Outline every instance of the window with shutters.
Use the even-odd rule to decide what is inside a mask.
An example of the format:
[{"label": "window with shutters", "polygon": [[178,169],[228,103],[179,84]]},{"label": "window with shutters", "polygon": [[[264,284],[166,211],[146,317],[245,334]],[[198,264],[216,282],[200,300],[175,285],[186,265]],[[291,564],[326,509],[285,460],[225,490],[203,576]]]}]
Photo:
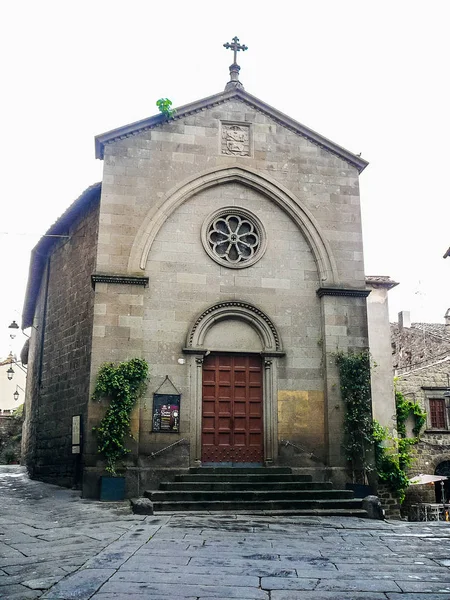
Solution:
[{"label": "window with shutters", "polygon": [[447,429],[446,416],[445,399],[441,398],[429,398],[429,412],[430,424],[431,428],[436,429]]}]

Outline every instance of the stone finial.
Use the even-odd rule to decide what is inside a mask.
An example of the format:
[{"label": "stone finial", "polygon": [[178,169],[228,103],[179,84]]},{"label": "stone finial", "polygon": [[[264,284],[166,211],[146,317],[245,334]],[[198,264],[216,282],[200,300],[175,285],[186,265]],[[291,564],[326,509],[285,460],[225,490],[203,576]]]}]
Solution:
[{"label": "stone finial", "polygon": [[411,327],[411,323],[410,312],[408,311],[402,311],[398,313],[398,318],[399,328],[401,332],[404,328],[409,328]]},{"label": "stone finial", "polygon": [[239,44],[239,38],[235,36],[232,40],[232,43],[227,43],[223,44],[224,48],[233,50],[234,54],[233,63],[229,66],[230,72],[230,81],[226,84],[225,91],[236,88],[244,89],[243,84],[239,80],[239,76],[240,66],[236,63],[237,57],[237,52],[243,50],[241,51],[245,51],[249,48],[243,44]]},{"label": "stone finial", "polygon": [[450,327],[450,307],[446,312],[444,317],[445,321],[445,325]]}]

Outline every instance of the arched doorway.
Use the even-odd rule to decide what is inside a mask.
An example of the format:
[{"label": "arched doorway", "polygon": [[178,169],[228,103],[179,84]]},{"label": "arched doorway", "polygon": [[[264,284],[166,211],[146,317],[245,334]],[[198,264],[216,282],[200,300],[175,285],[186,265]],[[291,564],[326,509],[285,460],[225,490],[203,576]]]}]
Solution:
[{"label": "arched doorway", "polygon": [[214,304],[198,316],[188,332],[184,352],[193,355],[196,361],[192,363],[193,396],[195,403],[192,418],[195,430],[194,441],[191,447],[191,459],[193,463],[258,463],[273,464],[277,451],[277,360],[284,356],[280,335],[271,319],[261,310],[247,302],[230,300]]}]

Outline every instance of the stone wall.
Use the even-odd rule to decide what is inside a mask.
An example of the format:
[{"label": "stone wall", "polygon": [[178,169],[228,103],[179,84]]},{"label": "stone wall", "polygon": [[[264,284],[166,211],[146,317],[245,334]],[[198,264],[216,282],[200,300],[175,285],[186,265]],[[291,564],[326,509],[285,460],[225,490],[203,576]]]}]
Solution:
[{"label": "stone wall", "polygon": [[450,326],[437,323],[412,323],[410,327],[405,327],[401,328],[397,323],[391,325],[391,337],[393,368],[399,375],[428,365],[450,353]]},{"label": "stone wall", "polygon": [[[127,463],[130,468],[189,466],[189,447],[183,446],[149,459],[150,454],[184,437],[190,445],[196,435],[194,423],[199,419],[194,395],[196,365],[194,356],[185,356],[182,352],[190,326],[204,310],[223,299],[248,302],[265,312],[279,330],[286,356],[274,358],[280,434],[294,443],[300,441],[326,464],[345,467],[341,446],[343,412],[333,354],[337,350],[368,348],[366,302],[364,297],[317,297],[320,286],[365,287],[357,168],[239,100],[233,99],[196,113],[178,118],[105,146],[97,267],[100,274],[149,276],[149,285],[145,288],[137,285],[97,284],[95,291],[91,390],[100,364],[140,356],[147,359],[151,368],[151,382],[133,423],[135,437]],[[257,214],[267,230],[267,249],[260,261],[245,269],[236,270],[219,265],[208,256],[201,244],[201,225],[213,211],[224,206],[240,206]],[[151,434],[152,394],[167,374],[182,394],[180,435]],[[236,122],[249,129],[250,144],[244,148],[245,157],[227,154],[222,143],[224,127]],[[94,438],[87,441],[86,461],[92,482],[101,467]],[[103,414],[101,406],[90,404],[88,432]],[[292,418],[299,426],[292,430]]]},{"label": "stone wall", "polygon": [[25,412],[26,416],[24,431],[24,460],[34,477],[63,485],[74,485],[78,458],[71,453],[71,438],[72,416],[80,414],[86,426],[86,410],[89,394],[89,383],[94,293],[91,282],[91,275],[95,269],[97,232],[98,228],[98,203],[94,202],[81,220],[72,224],[68,238],[58,242],[47,262],[47,268],[41,283],[30,347],[29,363],[31,367],[28,377]]},{"label": "stone wall", "polygon": [[398,500],[393,494],[388,487],[384,484],[379,484],[377,494],[380,500],[383,511],[384,510],[386,519],[400,519],[400,505]]},{"label": "stone wall", "polygon": [[[396,347],[400,349],[400,341],[404,350],[410,348],[408,358],[413,364],[416,360],[417,367],[408,369],[404,368],[399,374],[396,381],[396,388],[408,399],[418,403],[427,414],[427,423],[421,435],[419,443],[411,448],[414,458],[410,471],[411,476],[421,474],[434,474],[439,464],[445,461],[450,461],[450,425],[448,417],[449,402],[450,398],[446,397],[446,428],[442,430],[432,429],[428,402],[428,398],[444,398],[448,383],[448,374],[450,370],[450,344],[447,340],[436,338],[435,340],[423,335],[423,331],[411,331],[411,329],[404,329],[401,336],[394,336]],[[407,497],[405,506],[420,500],[424,502],[434,500],[434,487],[422,486],[414,486]],[[441,325],[442,334],[446,335],[446,326]],[[411,435],[411,422],[407,426]],[[432,361],[430,352],[435,353]],[[450,488],[446,493],[450,495]]]}]

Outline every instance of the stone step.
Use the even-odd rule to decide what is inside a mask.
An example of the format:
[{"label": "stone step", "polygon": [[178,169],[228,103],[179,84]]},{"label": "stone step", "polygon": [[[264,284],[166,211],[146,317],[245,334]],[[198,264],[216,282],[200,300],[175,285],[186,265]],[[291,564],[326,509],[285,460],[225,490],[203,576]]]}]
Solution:
[{"label": "stone step", "polygon": [[175,481],[186,482],[240,482],[312,482],[312,478],[311,475],[277,474],[268,473],[264,474],[254,473],[247,474],[231,473],[211,473],[207,474],[197,473],[175,475]]},{"label": "stone step", "polygon": [[217,475],[226,474],[257,474],[261,475],[266,474],[270,474],[274,475],[281,474],[292,474],[292,469],[289,467],[264,467],[260,466],[250,467],[224,467],[218,466],[216,467],[198,467],[190,468],[189,471],[192,474],[219,474]]},{"label": "stone step", "polygon": [[251,480],[239,481],[224,479],[223,481],[211,480],[198,481],[194,480],[169,482],[162,482],[159,489],[167,491],[194,491],[198,490],[222,492],[225,491],[245,491],[292,490],[331,490],[333,486],[331,482],[289,481],[257,481]]},{"label": "stone step", "polygon": [[[238,491],[211,491],[200,489],[201,490],[177,491],[156,491],[150,490],[144,492],[144,497],[149,498],[153,503],[162,502],[174,502],[183,501],[187,502],[198,501],[213,501],[236,502],[244,501],[261,502],[284,500],[288,502],[291,501],[308,501],[321,500],[325,501],[344,500],[353,500],[353,492],[346,490],[299,490],[271,489],[263,491],[245,489]],[[357,502],[362,503],[359,498]]]},{"label": "stone step", "polygon": [[232,501],[216,500],[208,501],[204,500],[200,501],[159,501],[153,502],[153,510],[156,512],[163,512],[167,511],[178,512],[205,511],[231,511],[235,512],[248,511],[284,511],[288,511],[295,514],[302,510],[302,514],[317,514],[320,510],[324,515],[333,516],[355,516],[368,517],[367,512],[361,508],[361,500],[354,499],[344,500],[283,500],[264,501],[250,500]]}]

